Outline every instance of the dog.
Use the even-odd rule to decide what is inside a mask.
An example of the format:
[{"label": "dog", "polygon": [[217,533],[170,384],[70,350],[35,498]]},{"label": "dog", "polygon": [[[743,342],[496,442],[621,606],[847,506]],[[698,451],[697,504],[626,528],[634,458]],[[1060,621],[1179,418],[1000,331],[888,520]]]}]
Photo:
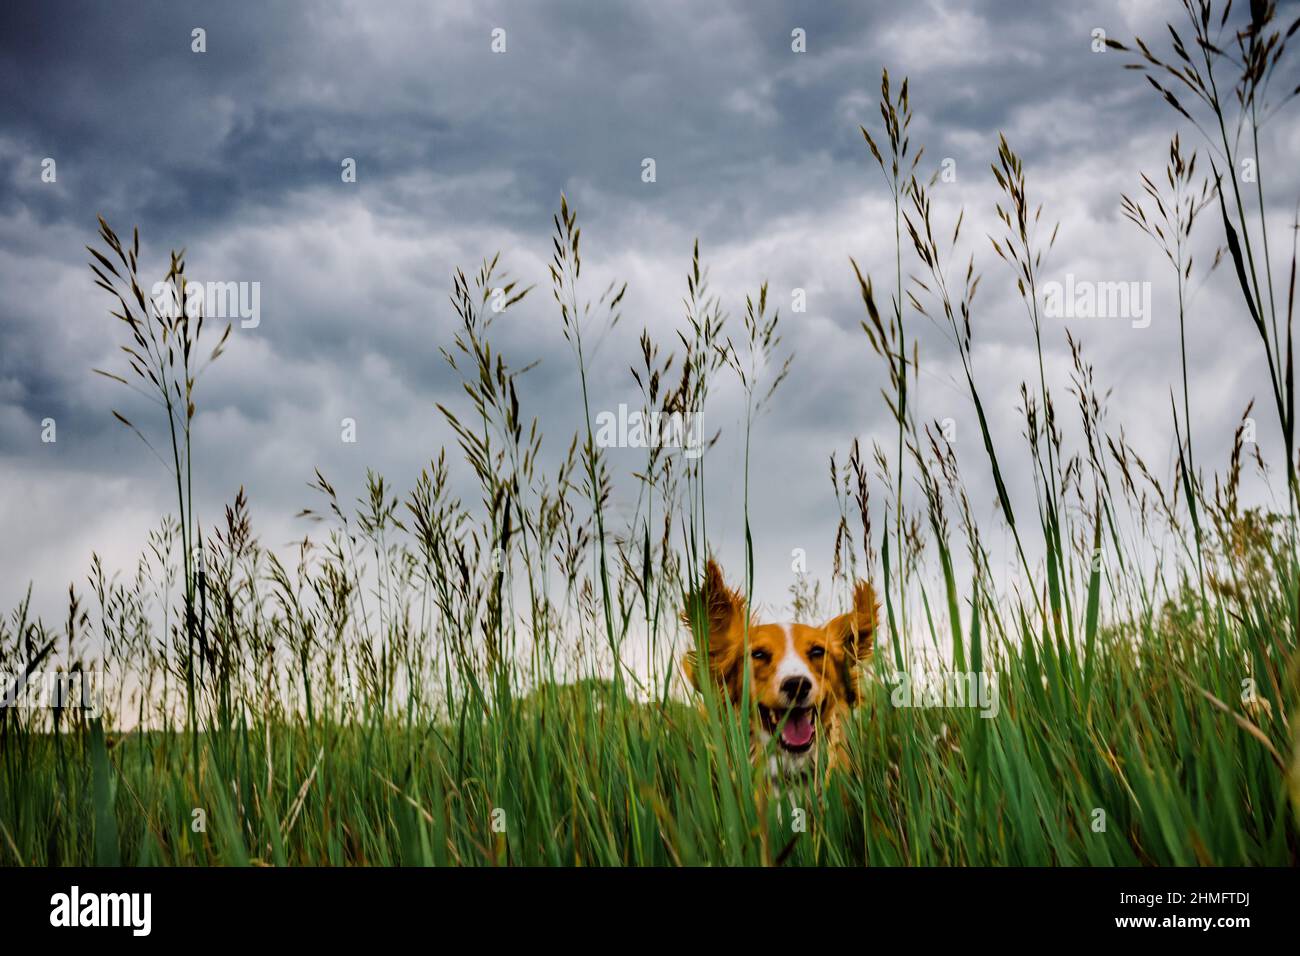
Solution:
[{"label": "dog", "polygon": [[[682,662],[688,681],[701,693],[710,679],[739,710],[748,668],[751,722],[751,756],[757,761],[766,757],[773,778],[797,778],[811,773],[821,765],[829,772],[848,765],[843,725],[861,699],[860,678],[872,656],[879,609],[872,586],[866,581],[856,582],[853,609],[819,626],[800,624],[761,624],[749,616],[744,598],[726,584],[720,566],[710,558],[700,588],[686,593],[682,619],[695,636],[698,650],[688,651]],[[699,651],[707,653],[707,669],[700,666]]]}]

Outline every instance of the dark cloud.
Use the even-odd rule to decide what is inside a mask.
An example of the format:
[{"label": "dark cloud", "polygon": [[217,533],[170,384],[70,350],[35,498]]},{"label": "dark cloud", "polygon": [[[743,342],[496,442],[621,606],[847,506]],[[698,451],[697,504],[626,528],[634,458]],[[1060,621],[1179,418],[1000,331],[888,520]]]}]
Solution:
[{"label": "dark cloud", "polygon": [[[546,287],[550,218],[564,190],[581,212],[591,295],[616,278],[630,281],[623,328],[605,346],[591,377],[598,408],[636,399],[627,368],[642,327],[666,345],[674,341],[692,240],[699,237],[718,292],[734,317],[764,279],[782,310],[794,370],[759,429],[753,460],[760,589],[781,601],[792,547],[804,547],[822,575],[835,521],[825,459],[854,439],[888,441],[882,365],[866,344],[850,254],[892,290],[892,209],[857,126],[876,128],[880,67],[911,77],[915,139],[926,144],[925,174],[952,157],[959,178],[935,188],[936,215],[948,225],[966,208],[967,243],[985,274],[976,314],[976,367],[999,438],[1016,464],[1018,382],[1036,373],[1028,325],[1008,272],[987,244],[996,192],[988,169],[1001,130],[1024,155],[1032,192],[1063,225],[1046,274],[1155,282],[1156,319],[1148,330],[1085,323],[1075,328],[1133,439],[1164,464],[1170,441],[1166,410],[1178,352],[1170,283],[1152,246],[1118,215],[1119,193],[1137,189],[1139,169],[1160,170],[1175,118],[1114,53],[1091,53],[1090,30],[1161,35],[1163,18],[1179,11],[1107,1],[1072,5],[968,4],[697,3],[206,4],[7,3],[0,15],[0,280],[0,446],[8,502],[0,603],[12,602],[32,576],[50,601],[82,573],[91,547],[129,561],[168,494],[160,468],[107,413],[133,400],[88,370],[116,360],[108,304],[84,266],[98,213],[124,231],[139,224],[147,260],[161,268],[169,247],[187,247],[194,277],[261,282],[263,325],[236,331],[230,352],[203,381],[198,423],[201,503],[213,512],[245,484],[270,544],[303,532],[289,517],[308,500],[305,485],[317,464],[349,488],[373,465],[403,486],[449,437],[433,403],[459,400],[458,386],[437,351],[452,339],[449,275],[499,250],[513,275],[540,288],[497,326],[498,343],[516,365],[539,360],[523,387],[557,454],[579,422],[572,362]],[[1221,275],[1199,293],[1189,351],[1203,386],[1193,398],[1210,459],[1227,447],[1236,417],[1262,381],[1258,347]],[[993,501],[973,417],[942,330],[909,316],[922,349],[922,419],[952,417],[978,507]],[[1296,127],[1283,116],[1263,145],[1281,236],[1296,187]],[[729,437],[713,466],[722,554],[739,556],[738,453]],[[1071,367],[1060,324],[1048,328],[1049,374],[1064,403]],[[741,408],[733,387],[719,390],[714,422],[734,427]],[[1032,510],[1034,489],[1012,468],[1015,499]],[[342,416],[359,420],[358,445],[337,441]],[[58,420],[58,445],[39,443],[39,421]],[[791,289],[808,291],[808,313],[789,313]],[[58,184],[40,183],[40,161],[58,160]],[[208,53],[190,52],[192,28],[206,28]],[[343,158],[357,159],[358,183],[340,182]],[[507,54],[490,52],[493,28],[507,30]],[[808,53],[790,52],[794,28],[807,30]],[[641,182],[642,158],[656,159],[658,182]],[[1215,242],[1206,230],[1199,254],[1207,265]]]}]

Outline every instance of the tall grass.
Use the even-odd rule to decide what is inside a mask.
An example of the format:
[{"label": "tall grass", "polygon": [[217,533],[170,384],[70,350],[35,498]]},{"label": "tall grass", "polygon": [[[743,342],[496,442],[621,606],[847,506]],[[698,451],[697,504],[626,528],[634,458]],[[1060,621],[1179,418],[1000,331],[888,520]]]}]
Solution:
[{"label": "tall grass", "polygon": [[[705,499],[705,460],[651,446],[632,476],[631,514],[610,508],[616,475],[595,436],[588,370],[617,320],[625,286],[615,282],[593,303],[582,292],[578,213],[562,199],[549,272],[561,331],[572,346],[582,426],[547,459],[541,423],[527,413],[526,365],[512,364],[496,343],[496,318],[530,294],[493,257],[451,279],[456,332],[442,354],[465,395],[443,406],[476,500],[455,494],[457,466],[442,448],[403,497],[373,472],[354,505],[317,471],[311,533],[292,556],[262,547],[243,491],[202,534],[191,485],[198,318],[159,317],[139,289],[137,237],[127,250],[105,223],[90,267],[118,302],[131,374],[111,377],[153,393],[172,447],[179,518],[165,515],[132,573],[115,575],[93,560],[89,605],[71,588],[66,622],[52,629],[21,606],[0,624],[0,671],[22,680],[54,667],[102,674],[102,718],[63,698],[53,708],[0,708],[0,860],[5,863],[498,865],[689,864],[1295,864],[1300,843],[1300,779],[1294,517],[1244,503],[1243,470],[1265,462],[1241,425],[1223,473],[1203,474],[1191,451],[1191,372],[1182,358],[1181,416],[1170,381],[1177,458],[1163,481],[1111,419],[1104,379],[1069,333],[1044,320],[1037,289],[1056,230],[1044,227],[1020,156],[1002,139],[991,166],[1000,194],[990,244],[1019,292],[1037,360],[1035,381],[1008,388],[980,363],[980,274],[963,213],[942,224],[918,171],[923,150],[910,139],[908,85],[882,86],[883,150],[862,130],[885,176],[896,217],[892,303],[881,310],[870,274],[853,261],[869,343],[886,364],[890,435],[830,457],[831,506],[838,510],[831,582],[797,580],[791,592],[797,615],[828,616],[856,577],[884,575],[889,651],[879,654],[847,735],[852,764],[841,773],[782,783],[779,800],[763,765],[750,760],[745,708],[710,692],[692,701],[681,682],[681,653],[708,654],[709,633],[679,626],[681,612],[698,620],[711,517],[732,504]],[[720,375],[735,375],[744,395],[743,593],[752,599],[755,527],[748,505],[750,435],[792,367],[764,286],[744,303],[744,338],[735,345],[696,244],[688,269],[681,327],[672,346],[642,332],[631,372],[646,412],[703,416]],[[1182,342],[1198,335],[1197,314],[1181,294],[1191,267],[1182,247],[1196,211],[1216,202],[1249,322],[1262,330],[1282,432],[1291,433],[1290,292],[1283,327],[1274,304],[1266,229],[1249,239],[1241,196],[1230,212],[1219,175],[1202,183],[1175,140],[1166,195],[1148,179],[1145,202],[1123,201],[1127,215],[1158,239],[1178,275]],[[920,415],[920,356],[913,321],[934,321],[952,346],[981,434],[980,450],[967,461]],[[1237,34],[1248,76],[1236,85],[1250,125],[1282,46],[1266,3]],[[905,675],[956,686],[980,674],[997,693],[985,703],[899,696]],[[962,471],[989,475],[1012,543],[1004,562],[991,545],[1001,528],[977,519]],[[1025,448],[999,447],[986,409],[1020,397]],[[1019,460],[1031,467],[1038,527],[1010,498],[1007,467]],[[1043,356],[1064,343],[1073,361],[1070,382],[1052,381]],[[888,511],[880,534],[873,532],[871,483]],[[649,664],[631,667],[628,647],[643,638]],[[1147,66],[1165,62],[1139,42]],[[1284,468],[1294,488],[1290,439]]]}]

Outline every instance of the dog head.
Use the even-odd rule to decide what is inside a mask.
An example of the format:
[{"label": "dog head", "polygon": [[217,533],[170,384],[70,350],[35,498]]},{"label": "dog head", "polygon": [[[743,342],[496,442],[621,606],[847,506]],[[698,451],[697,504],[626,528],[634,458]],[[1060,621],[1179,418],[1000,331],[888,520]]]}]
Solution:
[{"label": "dog head", "polygon": [[[859,702],[858,667],[872,656],[878,608],[871,585],[863,581],[855,586],[854,609],[823,624],[764,624],[750,618],[742,595],[727,586],[717,563],[709,560],[701,587],[687,594],[683,618],[696,638],[697,650],[688,652],[683,663],[688,679],[700,691],[705,680],[711,680],[739,707],[748,668],[750,702],[755,706],[757,738],[772,752],[775,768],[786,774],[802,773],[817,761],[819,752],[834,745],[829,742],[840,716]],[[702,665],[699,651],[707,653],[707,661]]]}]

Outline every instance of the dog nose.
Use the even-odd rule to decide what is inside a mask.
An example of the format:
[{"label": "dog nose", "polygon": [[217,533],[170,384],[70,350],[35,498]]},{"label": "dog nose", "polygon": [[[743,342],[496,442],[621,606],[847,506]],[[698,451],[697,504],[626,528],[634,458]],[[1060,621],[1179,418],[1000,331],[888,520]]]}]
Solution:
[{"label": "dog nose", "polygon": [[812,683],[808,678],[801,676],[788,678],[781,683],[780,688],[782,695],[792,704],[802,704],[809,694],[812,688]]}]

